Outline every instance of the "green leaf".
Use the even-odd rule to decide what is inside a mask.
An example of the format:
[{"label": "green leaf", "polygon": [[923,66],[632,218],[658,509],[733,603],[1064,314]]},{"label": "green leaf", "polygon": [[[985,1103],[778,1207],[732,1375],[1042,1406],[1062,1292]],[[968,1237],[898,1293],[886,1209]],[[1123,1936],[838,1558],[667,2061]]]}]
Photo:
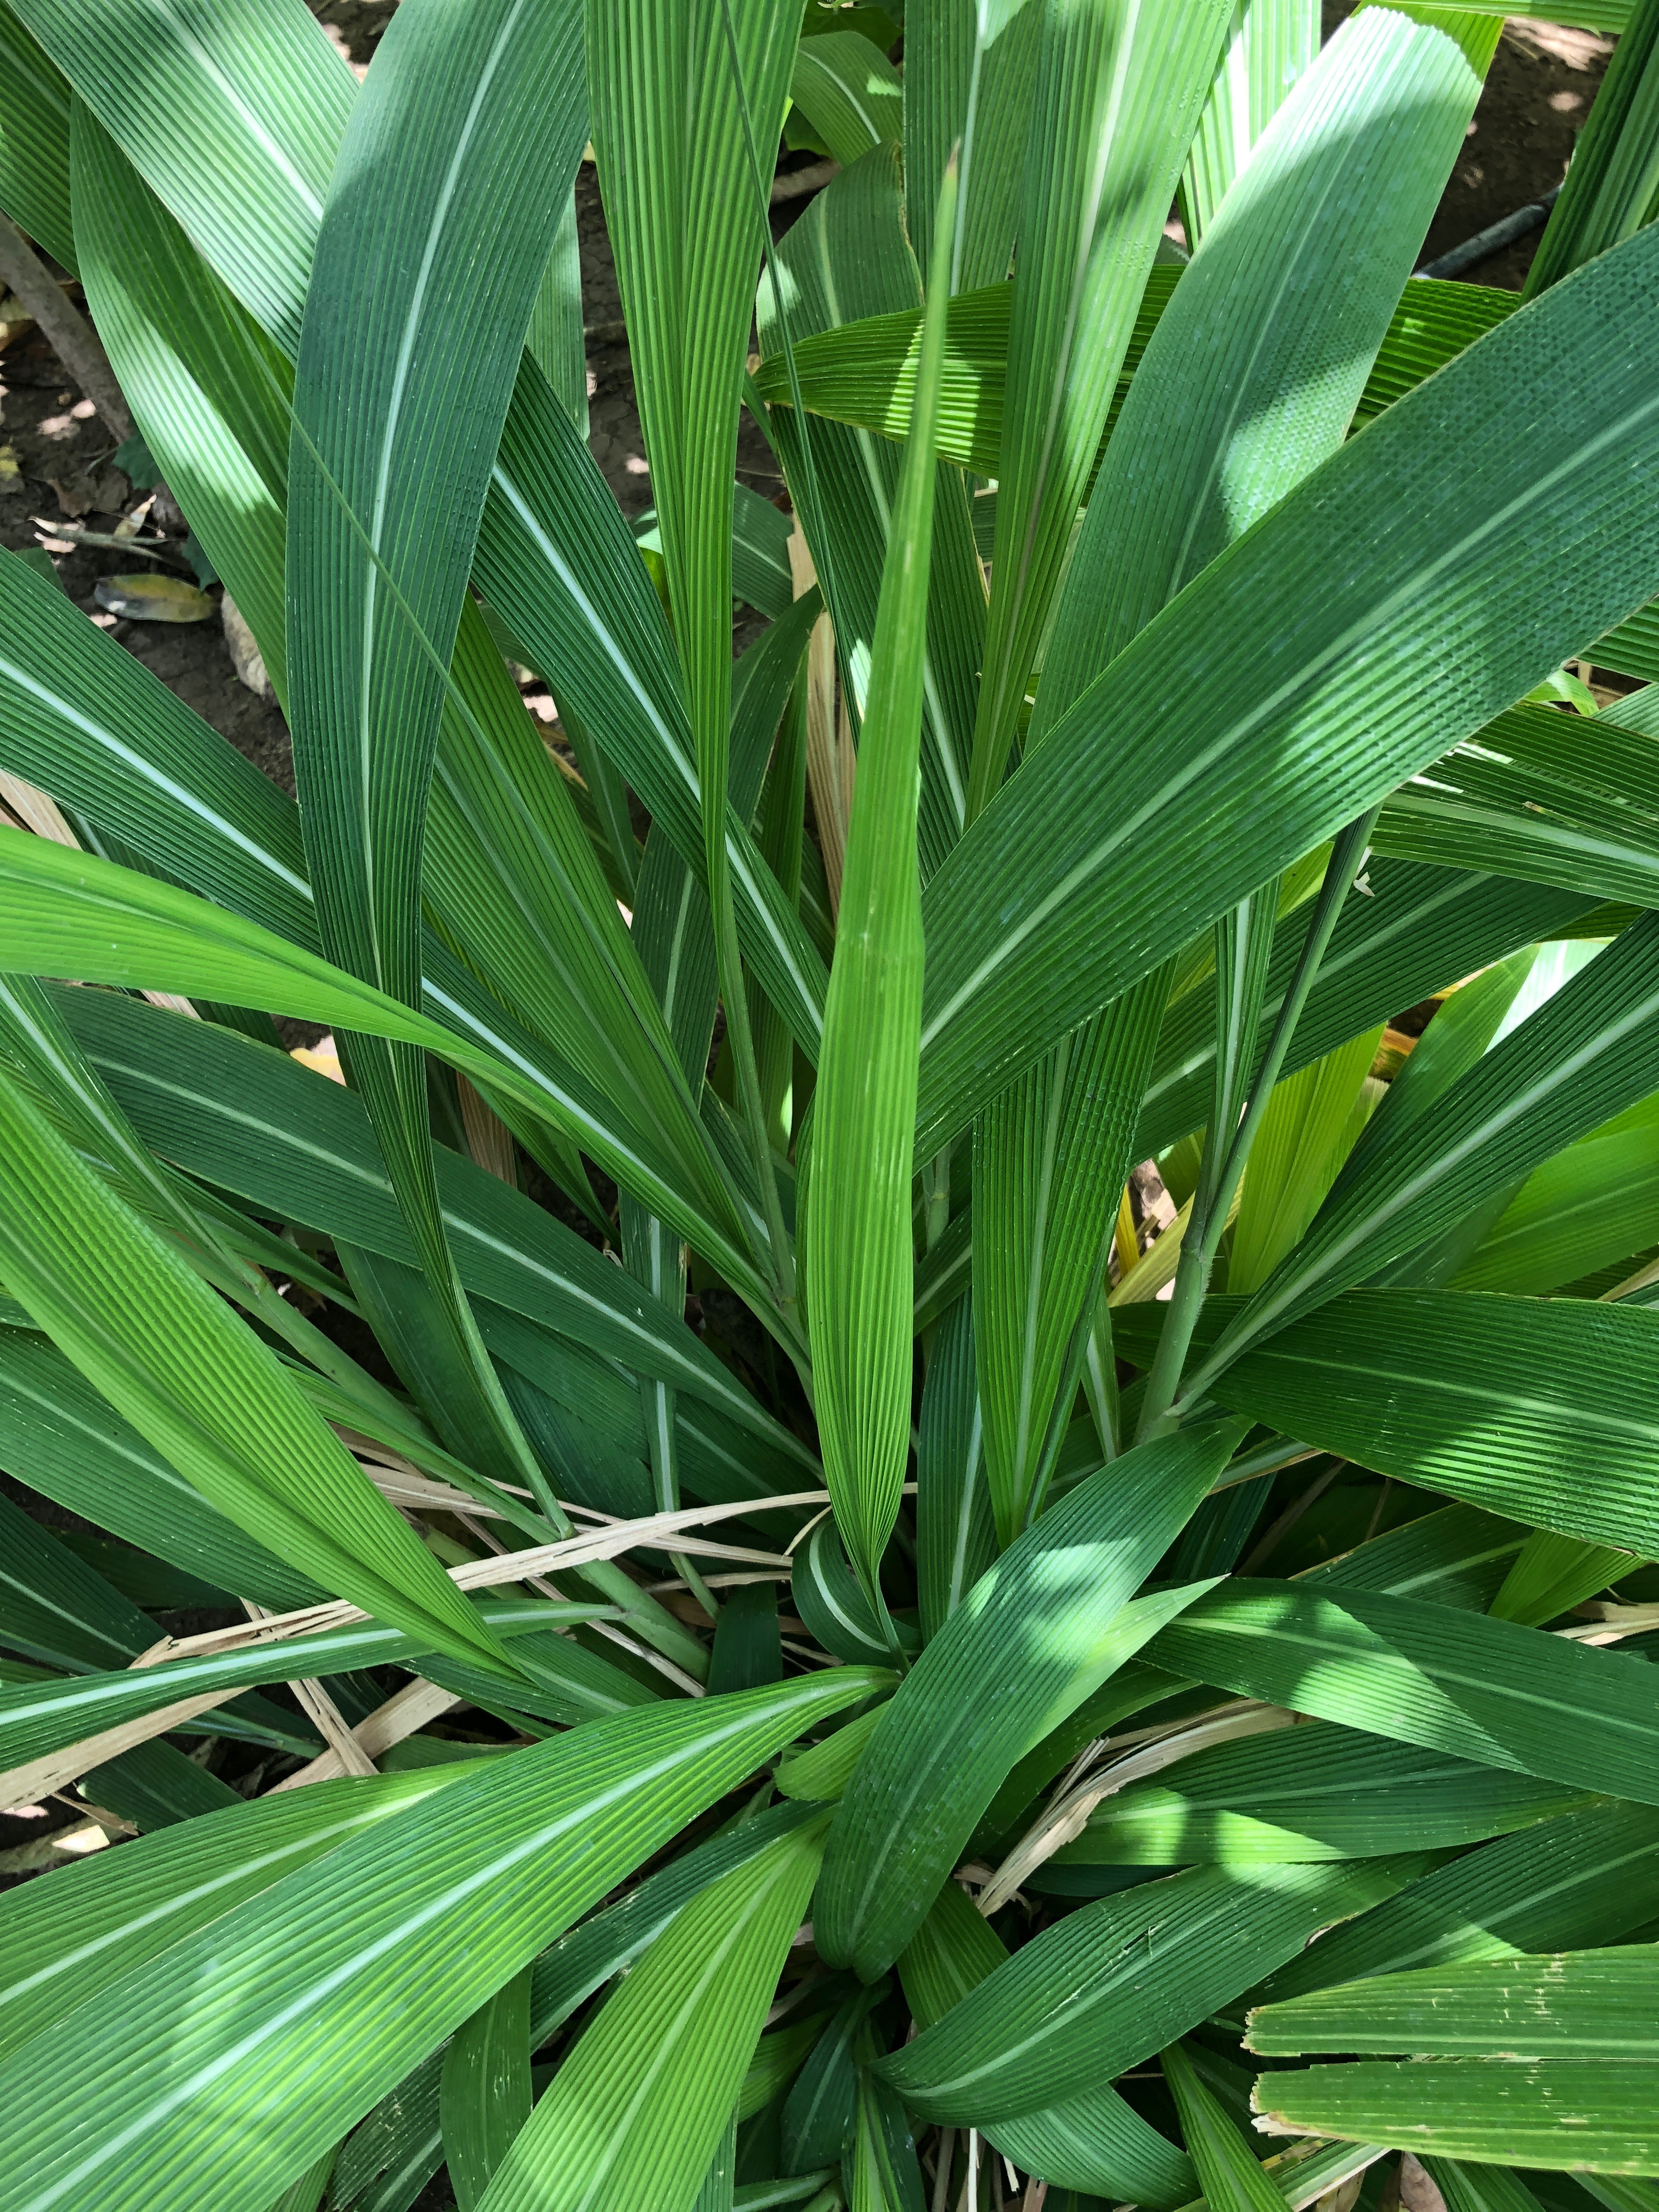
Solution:
[{"label": "green leaf", "polygon": [[1237,1578],[1200,1598],[1150,1644],[1151,1663],[1317,1717],[1580,1788],[1659,1802],[1652,1745],[1659,1727],[1641,1668],[1613,1651],[1596,1650],[1482,1615],[1338,1585],[1334,1597],[1309,1588]]},{"label": "green leaf", "polygon": [[971,823],[997,792],[1147,276],[1188,144],[1192,110],[1212,72],[1231,10],[1226,0],[1196,0],[1175,15],[1109,0],[1104,4],[1042,16],[1018,225],[1020,247],[1009,327],[1007,386],[997,499],[1001,554],[994,566],[967,809]]},{"label": "green leaf", "polygon": [[1271,2133],[1407,2135],[1426,2150],[1477,2160],[1639,2173],[1659,2170],[1654,2098],[1659,2078],[1653,2022],[1659,1948],[1638,1945],[1619,1950],[1481,1960],[1378,1978],[1257,2008],[1247,2025],[1246,2045],[1257,2051],[1294,2054],[1333,2045],[1343,2051],[1409,2050],[1439,2062],[1431,2068],[1362,2065],[1275,2072],[1259,2080],[1253,2100]]},{"label": "green leaf", "polygon": [[1644,1806],[1607,1802],[1496,1842],[1437,1868],[1269,1977],[1258,1994],[1268,2002],[1368,1976],[1568,1945],[1609,1942],[1643,1925],[1659,1911],[1659,1814]]},{"label": "green leaf", "polygon": [[1387,800],[1373,836],[1376,850],[1444,866],[1479,866],[1492,872],[1583,890],[1595,897],[1650,903],[1659,876],[1659,789],[1652,739],[1620,726],[1614,716],[1568,717],[1544,706],[1523,703],[1513,708],[1409,781]]},{"label": "green leaf", "polygon": [[1489,1610],[1497,1617],[1537,1626],[1556,1619],[1632,1571],[1629,1553],[1584,1543],[1537,1528],[1527,1540]]},{"label": "green leaf", "polygon": [[919,1927],[1000,1781],[1016,1759],[1134,1652],[1153,1616],[1121,1611],[1214,1479],[1237,1438],[1225,1425],[1183,1432],[1124,1455],[1054,1505],[1004,1553],[938,1631],[888,1706],[835,1820],[814,1915],[819,1949],[830,1962],[851,1964],[867,1980],[892,1963]]},{"label": "green leaf", "polygon": [[921,1625],[924,1641],[936,1635],[994,1559],[998,1549],[983,1463],[983,1430],[978,1389],[971,1290],[950,1307],[934,1342],[922,1394],[917,1451],[917,1560]]},{"label": "green leaf", "polygon": [[797,1552],[791,1589],[796,1610],[817,1641],[846,1663],[883,1664],[893,1656],[893,1635],[902,1640],[902,1631],[889,1620],[885,1626],[852,1569],[833,1520],[824,1519],[819,1522]]},{"label": "green leaf", "polygon": [[1164,2212],[1190,2203],[1199,2185],[1193,2163],[1113,2088],[1108,2086],[1086,2090],[1060,2103],[995,2123],[987,2139],[1019,2162],[1081,2192],[1147,2205]]},{"label": "green leaf", "polygon": [[1659,1947],[1638,1945],[1547,1956],[1486,1959],[1376,1977],[1255,2008],[1246,2021],[1246,2048],[1263,2055],[1294,2056],[1327,2050],[1378,2053],[1408,2051],[1430,2057],[1583,2058],[1610,2066],[1654,2057],[1654,2004]]},{"label": "green leaf", "polygon": [[1092,2082],[1110,2079],[1211,2013],[1305,1942],[1314,1930],[1381,1899],[1400,1885],[1401,1873],[1383,1863],[1370,1868],[1260,1868],[1245,1878],[1202,1867],[1088,1905],[1044,1930],[987,1978],[941,2021],[882,2063],[880,2070],[915,2113],[952,2124],[990,2125],[1043,2109]]},{"label": "green leaf", "polygon": [[1161,970],[1072,1036],[986,1109],[974,1138],[974,1328],[988,1481],[1000,1542],[1009,1543],[1040,1506],[1071,1414],[1088,1326],[1101,1285],[1169,984]]},{"label": "green leaf", "polygon": [[151,1551],[185,1571],[213,1580],[279,1613],[318,1601],[326,1595],[321,1585],[279,1559],[216,1510],[116,1412],[54,1345],[29,1331],[8,1327],[0,1332],[0,1462],[10,1471],[26,1468],[28,1486],[90,1522]]},{"label": "green leaf", "polygon": [[560,1070],[441,947],[428,939],[430,996],[453,1029],[404,1007],[328,963],[173,887],[36,838],[14,840],[0,857],[0,892],[13,957],[20,968],[54,975],[77,973],[85,980],[131,982],[142,969],[153,988],[185,988],[185,994],[239,1005],[265,1004],[337,1027],[421,1044],[490,1090],[568,1130],[600,1162],[620,1168],[622,1181],[720,1264],[729,1282],[752,1283],[752,1269],[721,1231],[699,1219],[653,1166],[610,1134],[608,1107],[574,1071]]},{"label": "green leaf", "polygon": [[1659,1086],[1659,1039],[1651,1018],[1659,1006],[1659,923],[1638,922],[1402,1131],[1383,1137],[1339,1178],[1305,1236],[1227,1328],[1186,1386],[1200,1391],[1244,1350],[1449,1228],[1554,1152]]},{"label": "green leaf", "polygon": [[944,1882],[930,1909],[896,1962],[905,1997],[920,2030],[930,2027],[1007,1958],[1006,1948],[955,1880]]},{"label": "green leaf", "polygon": [[314,1784],[302,1790],[271,1795],[148,1834],[134,1843],[60,1869],[63,1881],[15,1885],[0,1902],[5,1970],[0,1990],[0,2058],[52,2028],[122,1979],[292,1872],[462,1778],[465,1766],[452,1765],[407,1774]]},{"label": "green leaf", "polygon": [[[708,880],[696,759],[671,630],[626,524],[585,445],[532,362],[521,369],[483,514],[475,567],[478,586],[586,726],[604,733],[605,749],[700,883]],[[808,1057],[817,1058],[825,980],[823,963],[734,808],[726,817],[727,842],[743,953]]]},{"label": "green leaf", "polygon": [[1296,82],[1316,59],[1321,42],[1321,22],[1310,0],[1248,0],[1232,21],[1183,174],[1181,204],[1190,245],[1197,246],[1249,153]]},{"label": "green leaf", "polygon": [[[175,1703],[222,1690],[232,1697],[255,1685],[317,1678],[379,1665],[410,1666],[434,1648],[434,1640],[370,1622],[229,1652],[170,1660],[136,1670],[88,1671],[85,1659],[68,1680],[0,1686],[0,1765],[9,1770],[37,1761],[62,1746],[72,1745]],[[513,1636],[609,1614],[609,1608],[537,1602],[488,1607],[489,1629]],[[504,1698],[532,1694],[527,1684],[496,1683],[491,1694]],[[152,1630],[133,1650],[149,1649],[158,1639]]]},{"label": "green leaf", "polygon": [[296,810],[284,796],[136,659],[84,619],[63,592],[17,556],[0,557],[0,694],[10,766],[216,902],[312,951],[319,940]]},{"label": "green leaf", "polygon": [[514,1976],[457,2029],[444,2054],[440,2096],[440,2117],[450,2179],[459,2212],[471,2212],[483,2199],[492,2177],[508,2155],[514,2141],[531,2118],[530,1971],[527,1967]]},{"label": "green leaf", "polygon": [[534,1960],[532,1986],[532,2047],[539,2049],[579,2005],[614,1975],[627,1970],[665,1928],[690,1899],[735,1867],[745,1863],[777,1838],[819,1816],[814,1805],[786,1802],[738,1816],[706,1841],[678,1855],[632,1891],[554,1942]]},{"label": "green leaf", "polygon": [[83,278],[99,332],[157,465],[253,634],[277,698],[287,697],[286,621],[283,586],[291,368],[286,359],[207,264],[83,102],[76,102],[73,134],[74,180]]},{"label": "green leaf", "polygon": [[74,276],[78,270],[70,195],[70,137],[71,96],[69,85],[30,34],[9,10],[0,12],[0,210]]},{"label": "green leaf", "polygon": [[[908,431],[920,338],[920,315],[894,311],[804,342],[798,359],[803,399],[810,411],[902,440]],[[1012,286],[999,280],[959,295],[951,310],[940,420],[939,453],[963,466],[993,475],[999,464]],[[1520,303],[1516,294],[1424,278],[1409,283],[1398,302],[1356,411],[1358,421],[1369,421],[1512,313]],[[1150,270],[1119,379],[1119,394],[1135,372],[1183,270],[1164,264]],[[757,390],[775,408],[792,398],[781,362],[757,372]],[[1634,626],[1618,648],[1643,655],[1629,672],[1643,675],[1652,655],[1650,638],[1644,651]],[[976,512],[995,518],[994,498],[976,502]],[[1035,23],[1030,12],[1016,20],[1030,29]]]},{"label": "green leaf", "polygon": [[[190,1024],[112,994],[64,990],[52,1000],[146,1141],[163,1158],[276,1213],[412,1266],[416,1256],[360,1102],[340,1086],[216,1024]],[[626,1366],[659,1377],[722,1412],[815,1477],[816,1461],[770,1418],[678,1318],[639,1291],[562,1222],[460,1156],[441,1151],[435,1159],[446,1225],[463,1282],[475,1299],[503,1306]]]},{"label": "green leaf", "polygon": [[781,1795],[827,1804],[842,1797],[879,1717],[879,1706],[851,1720],[827,1739],[781,1761],[775,1784]]},{"label": "green leaf", "polygon": [[823,138],[832,157],[845,168],[881,143],[902,137],[902,93],[900,76],[881,49],[856,31],[831,31],[805,40],[797,49],[789,87],[792,101]]},{"label": "green leaf", "polygon": [[1572,1284],[1646,1246],[1659,1237],[1659,1191],[1655,1183],[1654,1121],[1638,1107],[1635,1117],[1626,1115],[1577,1141],[1534,1170],[1451,1279],[1456,1287],[1534,1297]]},{"label": "green leaf", "polygon": [[792,2172],[806,2172],[839,2160],[856,2126],[858,2069],[854,2051],[870,2011],[890,1985],[884,1982],[869,1990],[860,1989],[846,1998],[823,2029],[784,2102],[781,2130],[781,2163]]},{"label": "green leaf", "polygon": [[439,2104],[443,2053],[441,2048],[416,2067],[368,2116],[339,2148],[331,2191],[337,2205],[360,2212],[407,2212],[443,2160]]},{"label": "green leaf", "polygon": [[1200,246],[1147,345],[1107,449],[1055,613],[1031,728],[1046,735],[1128,641],[1214,557],[1342,443],[1471,117],[1495,33],[1488,26],[1487,53],[1475,67],[1454,37],[1389,9],[1368,9],[1342,25],[1321,53],[1317,17],[1304,0],[1259,0],[1235,20],[1191,159],[1214,171],[1223,107],[1248,83],[1249,116],[1233,115],[1226,149],[1251,148],[1223,205],[1205,210]]},{"label": "green leaf", "polygon": [[9,1080],[0,1076],[0,1274],[67,1356],[176,1469],[257,1540],[366,1611],[495,1673],[502,1667],[499,1644],[406,1524],[380,1497],[278,1362],[171,1249],[111,1193]]},{"label": "green leaf", "polygon": [[958,145],[961,203],[950,289],[956,295],[1006,280],[1012,257],[1042,9],[1031,0],[982,8],[974,0],[943,0],[943,4],[921,9],[905,27],[903,82],[908,227],[918,259],[926,266],[931,256],[933,211],[947,161]]},{"label": "green leaf", "polygon": [[[1293,1074],[1379,1021],[1566,925],[1585,896],[1379,857],[1365,870],[1372,896],[1347,898],[1286,1055],[1285,1073]],[[1195,981],[1171,1006],[1160,1036],[1134,1149],[1140,1158],[1161,1154],[1177,1139],[1205,1126],[1212,1103],[1214,1044],[1212,1006]],[[1296,969],[1312,905],[1279,917],[1261,1018],[1270,1026]],[[1462,1073],[1492,1040],[1490,1028],[1452,1072]],[[1415,1050],[1389,1094],[1393,1095],[1419,1055]]]},{"label": "green leaf", "polygon": [[859,2076],[855,2136],[842,2159],[842,2179],[850,2212],[924,2212],[923,2182],[908,2122],[897,2100],[880,2080],[865,2069]]},{"label": "green leaf", "polygon": [[[1511,318],[1321,466],[1139,635],[999,794],[927,887],[923,923],[932,948],[924,1007],[916,1148],[923,1158],[1061,1032],[1188,942],[1213,916],[1495,714],[1659,584],[1659,527],[1650,536],[1627,489],[1659,430],[1659,405],[1635,376],[1628,347],[1659,240],[1644,231]],[[1528,427],[1496,447],[1469,430],[1527,391]],[[1567,385],[1546,369],[1570,326],[1580,373]],[[1458,684],[1424,687],[1416,678],[1425,655],[1459,665]],[[1171,879],[1168,853],[1202,848],[1206,866]],[[1531,580],[1548,570],[1547,607]]]},{"label": "green leaf", "polygon": [[331,2149],[317,2161],[280,2197],[270,2209],[270,2212],[317,2212],[330,2183],[337,2154]]},{"label": "green leaf", "polygon": [[1175,1865],[1212,1861],[1237,1870],[1246,1864],[1374,1857],[1473,1843],[1553,1817],[1583,1802],[1581,1794],[1516,1775],[1319,1722],[1272,1735],[1219,1743],[1182,1761],[1170,1778],[1135,1783],[1100,1803],[1080,1835],[1055,1855],[1054,1864]]},{"label": "green leaf", "polygon": [[[296,368],[288,539],[289,715],[308,860],[325,951],[340,964],[410,1006],[421,1004],[421,866],[423,826],[445,687],[485,492],[563,189],[580,157],[586,113],[574,3],[528,15],[512,0],[489,0],[458,30],[445,9],[414,0],[377,49],[377,67],[346,128],[319,230]],[[346,1051],[441,1315],[475,1375],[480,1449],[501,1471],[538,1474],[483,1349],[447,1247],[434,1177],[423,1062],[413,1048],[380,1038]],[[446,529],[431,530],[427,484],[444,484]],[[529,186],[545,159],[559,183],[551,198]],[[480,230],[495,241],[487,257],[475,251]]]},{"label": "green leaf", "polygon": [[1220,2102],[1202,2079],[1184,2048],[1177,2042],[1161,2053],[1162,2069],[1175,2099],[1183,2137],[1194,2164],[1210,2212],[1281,2212],[1283,2199]]},{"label": "green leaf", "polygon": [[[12,2174],[17,2190],[82,2189],[94,2175],[118,2170],[124,2188],[155,2197],[185,2189],[258,2203],[304,2168],[551,1937],[782,1743],[875,1686],[867,1673],[849,1669],[731,1698],[654,1706],[487,1763],[394,1822],[290,1876],[122,1982],[118,2006],[135,2039],[112,2047],[100,2018],[77,2014],[20,2053],[1,2074],[10,2110],[26,2118],[12,2134]],[[60,2125],[65,2097],[88,2118],[69,2141]],[[213,2002],[204,2004],[200,1980],[211,1961]],[[236,2124],[217,2124],[214,2112],[243,2114]]]},{"label": "green leaf", "polygon": [[810,1897],[822,1849],[822,1826],[809,1825],[775,1840],[753,1859],[718,1879],[684,1908],[600,2013],[562,2067],[482,2201],[488,2212],[515,2212],[515,2208],[621,2208],[687,2200],[708,2169],[736,2100],[788,1948]]},{"label": "green leaf", "polygon": [[[1223,1405],[1384,1474],[1571,1537],[1659,1557],[1659,1522],[1650,1506],[1659,1445],[1649,1413],[1659,1367],[1659,1316],[1633,1307],[1580,1301],[1503,1298],[1464,1291],[1350,1290],[1249,1349],[1211,1386]],[[1200,1349],[1214,1345],[1240,1307],[1223,1297],[1208,1302],[1194,1338]],[[1136,1335],[1124,1337],[1125,1355],[1143,1362],[1149,1355]]]},{"label": "green leaf", "polygon": [[[811,465],[822,526],[805,493],[805,457],[793,412],[781,409],[773,418],[773,435],[800,499],[834,629],[843,679],[860,720],[867,714],[884,571],[896,518],[903,455],[870,431],[818,422],[812,426]],[[978,675],[984,652],[985,598],[964,488],[959,473],[941,461],[935,468],[922,705],[921,788],[918,803],[920,866],[925,883],[961,833]],[[778,260],[789,287],[787,324],[792,346],[804,348],[817,335],[868,313],[913,306],[921,294],[921,277],[907,238],[896,148],[868,155],[816,198],[779,247]],[[768,284],[756,302],[761,351],[775,374],[783,335]]]},{"label": "green leaf", "polygon": [[1564,184],[1526,278],[1522,296],[1534,297],[1576,267],[1631,234],[1653,217],[1659,143],[1659,67],[1655,66],[1659,21],[1650,8],[1633,7],[1594,101],[1571,166],[1571,182]]},{"label": "green leaf", "polygon": [[[118,0],[90,23],[73,0],[21,0],[15,9],[232,290],[290,354],[297,349],[302,307],[326,191],[356,90],[349,68],[303,8],[289,0],[264,0],[258,7],[191,7],[186,0]],[[240,203],[259,208],[258,224],[240,227],[232,212]],[[144,97],[133,98],[135,65],[141,56]]]},{"label": "green leaf", "polygon": [[942,359],[949,252],[955,230],[955,172],[947,173],[934,245],[916,410],[887,546],[843,872],[836,961],[831,972],[817,1090],[806,1228],[805,1287],[821,1445],[837,1522],[853,1566],[880,1617],[879,1562],[899,1508],[908,1444],[912,1351],[910,1158],[924,960],[915,839],[920,738],[924,701],[924,642],[935,495],[934,422]]},{"label": "green leaf", "polygon": [[1243,1188],[1226,1274],[1230,1290],[1248,1292],[1265,1279],[1282,1255],[1298,1242],[1335,1177],[1362,1124],[1367,1104],[1364,1085],[1381,1036],[1381,1028],[1368,1030],[1275,1086],[1257,1133]]}]

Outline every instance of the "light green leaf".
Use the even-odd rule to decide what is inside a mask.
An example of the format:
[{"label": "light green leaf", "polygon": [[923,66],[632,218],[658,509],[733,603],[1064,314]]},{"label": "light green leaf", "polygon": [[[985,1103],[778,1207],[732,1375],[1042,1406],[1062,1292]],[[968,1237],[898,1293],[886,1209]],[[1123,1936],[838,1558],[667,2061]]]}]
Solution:
[{"label": "light green leaf", "polygon": [[1495,1617],[1518,1620],[1527,1625],[1540,1625],[1555,1620],[1632,1571],[1632,1562],[1628,1552],[1585,1543],[1538,1528],[1528,1538],[1489,1608]]},{"label": "light green leaf", "polygon": [[[1287,1054],[1285,1073],[1291,1075],[1376,1023],[1569,922],[1584,896],[1380,858],[1365,870],[1372,896],[1347,898]],[[1162,1030],[1134,1149],[1141,1158],[1163,1153],[1175,1139],[1204,1126],[1211,1103],[1214,1043],[1210,995],[1195,984],[1172,1004]],[[1311,908],[1279,917],[1261,1018],[1270,1024],[1279,1009],[1305,939]],[[1489,1029],[1452,1072],[1463,1073],[1492,1039]],[[1409,1074],[1410,1060],[1390,1095]]]},{"label": "light green leaf", "polygon": [[945,1881],[927,1913],[896,1961],[907,2003],[921,2030],[932,2027],[1007,1958],[1006,1948],[955,1880]]},{"label": "light green leaf", "polygon": [[143,970],[149,985],[237,1005],[263,1004],[335,1027],[380,1034],[433,1050],[486,1087],[563,1127],[608,1168],[614,1158],[623,1182],[712,1258],[716,1251],[729,1281],[753,1282],[746,1258],[713,1225],[698,1220],[653,1167],[611,1136],[608,1107],[574,1071],[564,1071],[498,1007],[458,961],[429,939],[428,994],[453,1028],[409,1010],[328,963],[173,887],[35,837],[9,842],[0,857],[0,897],[12,958],[21,969],[53,975],[77,974],[88,981],[132,982]]},{"label": "light green leaf", "polygon": [[1535,1297],[1577,1282],[1659,1239],[1659,1134],[1653,1118],[1624,1115],[1602,1131],[1594,1131],[1536,1167],[1450,1280],[1458,1288]]},{"label": "light green leaf", "polygon": [[463,1777],[466,1765],[455,1765],[406,1774],[314,1784],[303,1790],[273,1795],[155,1832],[122,1848],[60,1869],[64,1880],[13,1886],[0,1902],[5,1970],[0,1990],[0,2058],[61,2022],[106,1989],[294,1870]]},{"label": "light green leaf", "polygon": [[1382,1032],[1378,1026],[1276,1085],[1251,1150],[1226,1270],[1229,1290],[1245,1293],[1260,1285],[1286,1251],[1297,1243],[1327,1194],[1362,1125],[1366,1105],[1364,1087]]},{"label": "light green leaf", "polygon": [[1317,1595],[1312,1587],[1235,1579],[1200,1598],[1151,1643],[1147,1656],[1152,1663],[1306,1714],[1580,1788],[1659,1802],[1659,1771],[1653,1761],[1659,1721],[1643,1667],[1613,1651],[1597,1650],[1479,1614],[1339,1585],[1334,1595]]},{"label": "light green leaf", "polygon": [[[120,1983],[118,2003],[134,2039],[111,2047],[100,2017],[81,2013],[27,2047],[0,2074],[12,2113],[11,2179],[16,2192],[52,2204],[111,2171],[136,2197],[187,2191],[258,2203],[303,2169],[539,1948],[781,1744],[875,1686],[867,1673],[848,1669],[737,1697],[654,1706],[484,1764],[393,1822],[279,1883]],[[65,2099],[88,2121],[68,2139],[60,2124]],[[201,1993],[210,1961],[212,2002]]]},{"label": "light green leaf", "polygon": [[1181,204],[1191,247],[1200,243],[1212,217],[1273,113],[1318,54],[1322,26],[1312,0],[1245,0],[1235,13],[1183,174]]},{"label": "light green leaf", "polygon": [[1650,1807],[1608,1802],[1498,1841],[1436,1869],[1276,1972],[1262,1986],[1261,1996],[1271,2000],[1369,1976],[1481,1957],[1513,1956],[1517,1951],[1613,1942],[1659,1913],[1659,1814]]},{"label": "light green leaf", "polygon": [[823,1826],[809,1824],[775,1841],[750,1862],[723,1875],[690,1903],[647,1954],[567,2059],[481,2202],[488,2212],[623,2211],[624,2208],[687,2200],[706,2172],[732,2109],[790,1943],[810,1897],[822,1849]]},{"label": "light green leaf", "polygon": [[1334,1726],[1317,1722],[1267,1736],[1218,1744],[1179,1764],[1168,1778],[1134,1783],[1097,1807],[1082,1834],[1054,1856],[1062,1865],[1221,1863],[1235,1870],[1254,1863],[1367,1858],[1473,1843],[1553,1817],[1583,1803],[1582,1793]]},{"label": "light green leaf", "polygon": [[1271,2132],[1400,2136],[1433,2153],[1483,2161],[1640,2173],[1659,2171],[1654,2018],[1659,1948],[1638,1945],[1619,1950],[1484,1960],[1382,1977],[1261,2008],[1249,2017],[1246,2044],[1260,2052],[1297,2053],[1333,2045],[1343,2051],[1412,2050],[1439,2062],[1431,2067],[1362,2065],[1275,2072],[1259,2080],[1253,2100]]},{"label": "light green leaf", "polygon": [[1246,2047],[1261,2055],[1297,2056],[1325,2050],[1382,2053],[1407,2051],[1431,2057],[1587,2058],[1607,2066],[1654,2058],[1656,1976],[1659,1974],[1659,1946],[1638,1945],[1547,1956],[1477,1960],[1366,1978],[1258,2007],[1247,2019]]}]

